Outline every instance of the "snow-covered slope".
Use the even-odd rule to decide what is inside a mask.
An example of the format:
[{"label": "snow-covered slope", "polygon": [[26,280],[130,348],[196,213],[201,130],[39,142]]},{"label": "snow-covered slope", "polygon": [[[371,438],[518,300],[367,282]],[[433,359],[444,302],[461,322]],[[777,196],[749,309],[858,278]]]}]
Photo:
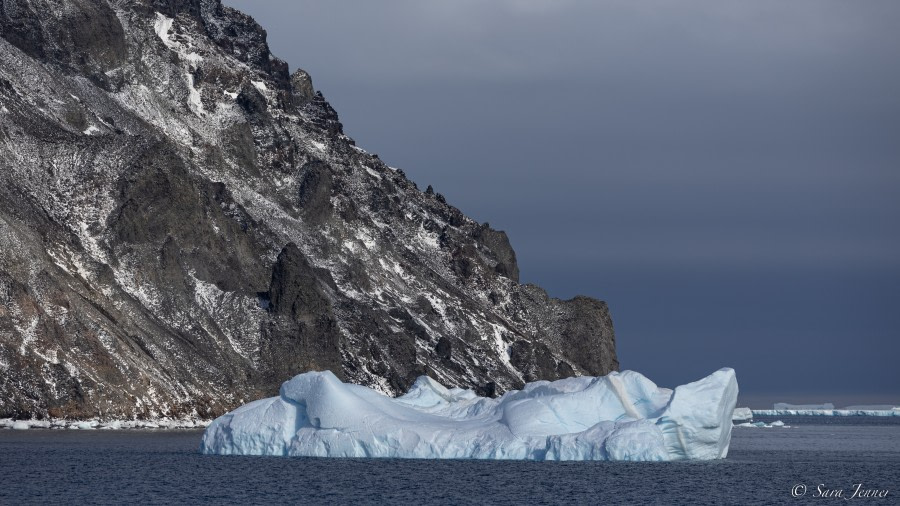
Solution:
[{"label": "snow-covered slope", "polygon": [[511,391],[496,399],[478,397],[472,390],[447,389],[429,377],[421,376],[406,395],[394,399],[367,388],[345,384],[329,372],[309,372],[284,383],[279,396],[250,403],[215,420],[205,432],[200,451],[210,454],[229,454],[330,457],[461,458],[552,460],[619,460],[652,461],[725,458],[728,451],[738,387],[733,369],[722,369],[703,379],[671,390],[660,388],[637,372],[612,373],[604,377],[582,377],[529,383],[520,391]]},{"label": "snow-covered slope", "polygon": [[420,191],[400,170],[387,166],[346,137],[335,112],[301,69],[294,72],[269,52],[264,32],[251,18],[214,0],[0,0],[0,416],[106,417],[218,415],[246,401],[276,394],[282,379],[310,369],[331,370],[341,378],[388,393],[403,392],[423,373],[449,385],[474,388],[482,395],[500,393],[533,380],[608,373],[618,368],[612,325],[606,304],[583,296],[567,301],[552,299],[540,287],[519,284],[515,255],[504,233],[469,219],[437,193]]}]

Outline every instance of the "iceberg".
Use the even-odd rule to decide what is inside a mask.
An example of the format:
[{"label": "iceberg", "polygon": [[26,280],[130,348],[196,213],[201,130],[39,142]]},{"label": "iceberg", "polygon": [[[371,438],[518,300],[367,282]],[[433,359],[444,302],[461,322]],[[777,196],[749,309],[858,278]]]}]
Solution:
[{"label": "iceberg", "polygon": [[554,381],[537,381],[497,398],[480,397],[470,390],[447,388],[427,376],[419,377],[406,394],[395,399],[366,387],[342,383],[331,371],[302,373],[282,385],[279,396],[251,402],[214,420],[204,432],[200,449],[203,454],[328,457],[559,460],[626,460],[630,461],[705,460],[726,458],[729,446],[738,387],[734,371],[726,367],[700,380],[672,389],[658,388],[652,381],[633,371],[615,372],[603,377],[577,377]]},{"label": "iceberg", "polygon": [[732,420],[735,421],[743,421],[752,420],[753,414],[752,410],[747,407],[741,407],[735,409],[733,413]]},{"label": "iceberg", "polygon": [[754,422],[749,422],[741,423],[734,426],[739,427],[745,427],[754,428],[752,427],[761,428],[771,428],[775,427],[790,428],[790,426],[785,424],[782,420],[777,420],[768,424],[762,421]]}]

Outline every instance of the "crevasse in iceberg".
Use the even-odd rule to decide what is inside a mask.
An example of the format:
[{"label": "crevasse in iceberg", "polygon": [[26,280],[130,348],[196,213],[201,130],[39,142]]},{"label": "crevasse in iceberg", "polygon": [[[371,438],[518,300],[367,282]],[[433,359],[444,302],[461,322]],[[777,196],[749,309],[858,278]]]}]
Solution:
[{"label": "crevasse in iceberg", "polygon": [[603,377],[577,377],[550,382],[540,381],[526,384],[522,390],[508,392],[499,398],[482,398],[470,390],[448,389],[426,376],[420,377],[405,396],[392,398],[365,387],[343,383],[329,371],[300,374],[282,385],[279,396],[249,403],[213,421],[203,436],[201,451],[207,454],[230,454],[332,457],[455,458],[553,460],[625,460],[652,461],[725,458],[728,450],[738,389],[734,371],[726,367],[698,381],[670,389],[660,388],[640,374],[632,371],[615,372]]}]

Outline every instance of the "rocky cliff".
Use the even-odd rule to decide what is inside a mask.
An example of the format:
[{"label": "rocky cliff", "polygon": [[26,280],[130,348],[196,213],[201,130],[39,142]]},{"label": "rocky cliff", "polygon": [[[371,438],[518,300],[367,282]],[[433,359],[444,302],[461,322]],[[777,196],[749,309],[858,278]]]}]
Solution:
[{"label": "rocky cliff", "polygon": [[488,396],[533,380],[584,374],[599,375],[617,369],[612,323],[605,303],[582,296],[566,301],[551,298],[537,286],[519,284],[516,257],[505,234],[471,220],[433,191],[420,191],[404,174],[358,147],[345,134],[336,114],[302,69],[291,73],[287,64],[270,54],[265,31],[247,16],[214,0],[0,0],[0,416],[108,417],[213,416],[250,399],[273,395],[284,380],[309,369],[330,369],[343,379],[392,393],[404,391],[418,375],[429,374],[446,385],[471,387]]}]

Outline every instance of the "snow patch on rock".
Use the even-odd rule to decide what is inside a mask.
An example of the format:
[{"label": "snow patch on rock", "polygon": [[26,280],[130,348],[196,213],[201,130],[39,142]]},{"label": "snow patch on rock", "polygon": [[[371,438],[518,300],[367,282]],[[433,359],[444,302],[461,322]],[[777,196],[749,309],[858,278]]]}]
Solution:
[{"label": "snow patch on rock", "polygon": [[265,95],[268,91],[268,89],[264,81],[251,81],[251,84],[259,91]]},{"label": "snow patch on rock", "polygon": [[156,19],[154,25],[154,31],[166,46],[172,48],[173,44],[169,36],[169,32],[172,26],[174,19],[157,12],[156,15]]}]

